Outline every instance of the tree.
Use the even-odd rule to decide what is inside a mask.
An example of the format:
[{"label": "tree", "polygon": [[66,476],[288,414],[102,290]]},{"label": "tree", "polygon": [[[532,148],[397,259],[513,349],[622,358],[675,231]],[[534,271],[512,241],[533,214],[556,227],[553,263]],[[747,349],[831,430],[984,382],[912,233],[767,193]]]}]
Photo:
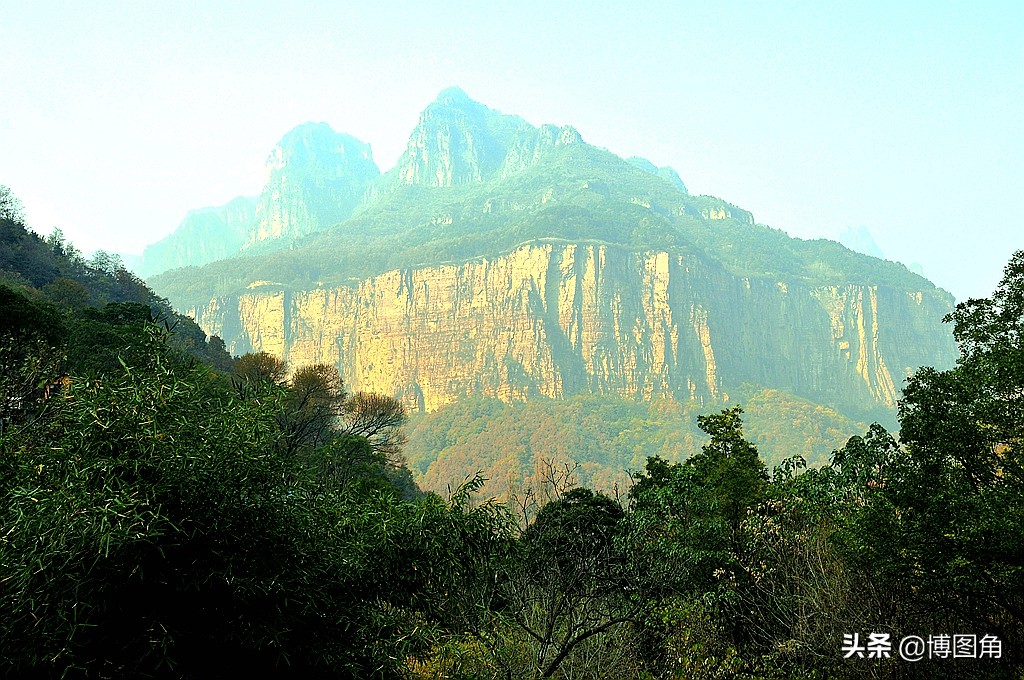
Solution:
[{"label": "tree", "polygon": [[125,365],[144,365],[149,363],[153,349],[149,333],[159,333],[148,305],[131,302],[120,303],[108,303],[101,308],[86,307],[69,319],[68,324],[70,339],[68,351],[68,372],[80,375],[91,375],[95,377],[120,373]]},{"label": "tree", "polygon": [[1021,661],[1017,650],[1024,639],[1024,453],[1024,251],[1016,252],[1008,265],[1002,280],[991,298],[962,302],[946,320],[952,323],[961,354],[954,368],[942,371],[925,367],[910,378],[899,404],[900,442],[876,424],[866,436],[853,438],[836,454],[833,465],[834,491],[841,518],[836,539],[850,563],[885,587],[890,608],[883,616],[891,627],[934,626],[937,620],[947,627],[983,629],[1001,635],[1011,660]]},{"label": "tree", "polygon": [[346,435],[365,437],[377,451],[381,452],[395,466],[401,462],[401,450],[407,439],[401,428],[408,418],[403,404],[391,397],[374,393],[358,392],[346,401],[343,406],[343,423],[342,430]]},{"label": "tree", "polygon": [[19,418],[32,410],[35,401],[42,397],[60,377],[68,339],[65,325],[58,311],[44,301],[31,300],[21,293],[0,284],[0,433],[8,422]]},{"label": "tree", "polygon": [[[304,579],[323,580],[298,539],[307,532],[299,509],[286,502],[281,484],[288,461],[273,454],[273,422],[257,401],[226,401],[206,389],[204,376],[172,370],[158,337],[153,336],[147,363],[97,381],[73,378],[50,416],[7,432],[0,444],[7,463],[0,484],[2,498],[0,556],[4,594],[0,624],[1,668],[16,675],[59,675],[74,668],[87,676],[168,674],[189,677],[212,658],[211,675],[220,675],[219,659],[230,658],[244,667],[257,659],[274,666],[281,637],[300,620],[284,598],[300,598]],[[247,625],[234,626],[239,616]]]},{"label": "tree", "polygon": [[950,317],[961,354],[955,367],[947,371],[921,369],[909,382],[900,405],[901,441],[909,454],[896,461],[881,493],[900,511],[894,537],[916,564],[911,571],[928,593],[945,601],[944,595],[954,591],[963,598],[957,605],[982,616],[996,608],[1024,625],[1024,561],[1024,460],[1024,251],[1017,251],[1005,269],[1004,277],[991,298],[961,302]]},{"label": "tree", "polygon": [[743,438],[740,407],[733,407],[713,415],[697,417],[698,426],[711,437],[700,452],[683,463],[670,463],[658,457],[648,458],[645,471],[634,475],[635,484],[631,490],[630,522],[634,560],[645,577],[648,594],[657,604],[658,616],[643,622],[649,666],[672,668],[678,660],[682,673],[696,673],[689,660],[693,655],[702,660],[719,654],[716,664],[736,655],[734,646],[743,633],[738,627],[734,609],[742,589],[749,585],[750,575],[742,559],[744,544],[743,527],[749,513],[766,499],[767,474],[754,446]]},{"label": "tree", "polygon": [[[573,488],[545,505],[522,534],[515,557],[503,574],[499,584],[499,596],[504,605],[500,610],[511,624],[511,628],[532,651],[533,677],[551,678],[566,662],[592,642],[627,623],[639,620],[649,603],[637,593],[641,581],[629,558],[625,536],[625,513],[618,501],[584,488]],[[596,671],[592,668],[583,675]]]},{"label": "tree", "polygon": [[402,465],[401,448],[406,440],[401,428],[407,418],[404,406],[393,397],[362,391],[350,396],[336,367],[328,364],[313,364],[300,368],[288,379],[288,368],[285,362],[266,352],[244,354],[236,360],[234,370],[238,387],[259,384],[274,384],[287,388],[287,398],[280,418],[284,446],[292,453],[303,447],[315,447],[335,436],[364,438],[394,466]]},{"label": "tree", "polygon": [[336,367],[325,364],[314,364],[298,369],[286,384],[287,396],[280,420],[286,448],[292,453],[303,447],[315,448],[329,440],[338,430],[338,419],[342,414],[348,397]]},{"label": "tree", "polygon": [[748,510],[764,499],[768,478],[766,466],[759,458],[757,448],[743,437],[741,416],[744,410],[737,406],[709,416],[697,416],[698,426],[712,438],[702,448],[701,452],[688,461],[696,470],[700,483],[712,491],[720,514],[728,523],[734,538],[738,535],[740,525]]},{"label": "tree", "polygon": [[[276,677],[399,677],[408,659],[425,656],[443,634],[443,621],[457,621],[469,590],[494,590],[491,557],[510,541],[508,526],[493,504],[470,504],[466,493],[447,503],[434,496],[407,503],[395,493],[352,494],[322,481],[307,455],[292,455],[279,445],[281,408],[290,397],[284,387],[261,381],[241,394],[217,383],[202,367],[180,365],[162,333],[144,333],[135,344],[148,346],[141,359],[94,380],[72,376],[52,410],[0,432],[0,595],[0,675],[7,677],[130,677],[217,678],[272,675]],[[352,437],[366,455],[371,447],[365,438]]]},{"label": "tree", "polygon": [[24,206],[18,197],[14,195],[10,188],[4,185],[0,185],[0,219],[15,222],[23,225],[25,221]]},{"label": "tree", "polygon": [[235,361],[234,370],[240,385],[264,383],[281,385],[286,378],[288,370],[286,362],[264,351],[254,353],[247,353],[241,356]]}]

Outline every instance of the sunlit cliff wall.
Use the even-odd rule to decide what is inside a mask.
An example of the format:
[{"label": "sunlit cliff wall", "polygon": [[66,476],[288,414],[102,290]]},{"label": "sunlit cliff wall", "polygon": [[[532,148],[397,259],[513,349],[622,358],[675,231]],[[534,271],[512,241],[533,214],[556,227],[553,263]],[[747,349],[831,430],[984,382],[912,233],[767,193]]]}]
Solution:
[{"label": "sunlit cliff wall", "polygon": [[493,396],[512,402],[535,394],[556,397],[584,391],[646,397],[668,395],[681,399],[724,399],[743,382],[784,389],[824,403],[862,407],[894,404],[905,377],[920,365],[949,365],[955,356],[953,341],[940,319],[949,309],[949,302],[936,291],[909,291],[859,285],[808,288],[800,283],[737,277],[695,256],[659,252],[637,253],[611,246],[537,241],[502,256],[465,263],[391,271],[345,287],[289,292],[270,284],[253,285],[245,294],[215,299],[191,312],[208,333],[222,335],[233,353],[264,350],[286,359],[294,367],[318,361],[337,365],[350,388],[401,396],[412,408],[434,410],[467,394]]}]

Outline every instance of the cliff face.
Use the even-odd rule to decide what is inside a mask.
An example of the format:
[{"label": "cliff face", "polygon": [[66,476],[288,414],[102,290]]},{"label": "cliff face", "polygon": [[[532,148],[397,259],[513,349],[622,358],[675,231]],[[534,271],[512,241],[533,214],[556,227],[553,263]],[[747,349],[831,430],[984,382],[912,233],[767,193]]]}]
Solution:
[{"label": "cliff face", "polygon": [[586,392],[650,398],[663,395],[684,399],[724,399],[744,381],[782,389],[828,404],[859,409],[894,404],[903,379],[920,365],[948,365],[956,354],[952,339],[938,323],[950,306],[937,291],[912,291],[861,285],[808,287],[800,283],[736,277],[715,263],[683,253],[634,252],[622,247],[554,241],[533,241],[501,256],[463,263],[390,271],[350,286],[289,292],[271,284],[254,284],[242,294],[216,298],[191,312],[207,332],[222,336],[233,353],[264,350],[285,358],[294,367],[318,361],[337,365],[350,388],[399,395],[414,409],[432,411],[465,395],[492,396],[512,402],[534,395],[557,397]]},{"label": "cliff face", "polygon": [[245,245],[270,239],[299,236],[328,227],[348,217],[360,202],[369,183],[380,174],[368,145],[349,135],[337,133],[324,123],[308,123],[295,128],[282,139],[270,154],[266,164],[266,181],[256,209],[256,224]]},{"label": "cliff face", "polygon": [[459,88],[451,88],[444,91],[421,114],[417,125],[410,136],[406,150],[397,167],[398,182],[402,184],[440,187],[483,182],[494,177],[507,177],[533,165],[552,147],[583,142],[575,128],[546,125],[536,128],[517,116],[504,115],[472,100]]},{"label": "cliff face", "polygon": [[143,255],[142,275],[146,276],[179,267],[201,265],[230,257],[238,253],[252,231],[255,220],[256,199],[240,196],[223,206],[199,209],[190,212],[173,233],[162,240],[145,248]]}]

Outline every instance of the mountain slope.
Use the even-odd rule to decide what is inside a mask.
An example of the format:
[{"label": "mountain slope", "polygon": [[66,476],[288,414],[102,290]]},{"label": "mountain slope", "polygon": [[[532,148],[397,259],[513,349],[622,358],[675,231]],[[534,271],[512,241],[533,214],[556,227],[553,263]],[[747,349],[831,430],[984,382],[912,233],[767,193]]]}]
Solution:
[{"label": "mountain slope", "polygon": [[238,253],[251,234],[255,220],[256,199],[248,197],[239,197],[223,206],[199,209],[190,212],[174,232],[160,241],[145,248],[140,274],[149,276],[171,269],[193,265],[201,265],[230,257]]},{"label": "mountain slope", "polygon": [[204,267],[165,273],[152,283],[180,309],[188,309],[209,332],[221,335],[235,352],[266,349],[299,365],[315,361],[337,364],[351,387],[401,395],[411,407],[430,411],[473,394],[515,401],[538,395],[558,398],[588,393],[647,398],[658,395],[709,403],[728,399],[744,382],[782,390],[859,415],[891,407],[905,376],[921,365],[949,365],[955,355],[952,337],[939,321],[952,307],[952,297],[900,265],[857,254],[831,241],[802,241],[755,222],[750,213],[717,198],[689,195],[677,173],[636,158],[627,161],[586,143],[572,127],[534,126],[476,103],[459,90],[446,90],[424,112],[397,167],[369,183],[363,204],[334,227],[289,241],[288,250],[257,252]]},{"label": "mountain slope", "polygon": [[202,265],[236,256],[246,249],[263,253],[286,247],[294,238],[324,229],[350,216],[363,199],[368,186],[380,174],[368,145],[349,135],[334,132],[326,123],[306,123],[295,128],[285,135],[271,152],[266,162],[266,180],[259,198],[239,197],[222,206],[191,211],[170,235],[145,249],[141,271],[143,276],[150,277],[171,269]]},{"label": "mountain slope", "polygon": [[[152,317],[166,323],[170,330],[168,343],[178,352],[198,358],[213,367],[224,370],[231,366],[231,358],[220,339],[208,336],[191,318],[173,312],[167,303],[115,259],[97,257],[89,261],[57,231],[44,239],[27,228],[22,220],[0,216],[0,287],[6,306],[0,317],[0,336],[10,335],[11,328],[26,323],[25,310],[34,307],[51,310],[52,326],[60,331],[61,343],[51,343],[41,357],[45,362],[63,362],[63,370],[84,375],[120,370],[122,357],[137,351],[147,351],[141,324]],[[8,388],[14,373],[10,362],[19,354],[8,342],[0,342],[0,385]]]},{"label": "mountain slope", "polygon": [[[602,395],[579,395],[560,400],[536,399],[510,405],[494,399],[470,397],[436,411],[414,415],[408,427],[409,440],[404,453],[422,488],[444,494],[448,486],[482,471],[486,481],[481,494],[502,497],[513,491],[544,486],[542,476],[549,462],[560,468],[567,463],[579,484],[612,492],[630,487],[628,472],[643,469],[647,458],[656,454],[669,461],[682,461],[699,452],[707,437],[697,426],[695,417],[725,404],[702,404],[664,399],[641,400]],[[834,411],[777,391],[763,390],[739,394],[744,405],[744,430],[770,468],[785,458],[801,454],[809,466],[826,465],[832,451],[842,446],[853,434],[865,431],[867,424],[853,422]]]}]

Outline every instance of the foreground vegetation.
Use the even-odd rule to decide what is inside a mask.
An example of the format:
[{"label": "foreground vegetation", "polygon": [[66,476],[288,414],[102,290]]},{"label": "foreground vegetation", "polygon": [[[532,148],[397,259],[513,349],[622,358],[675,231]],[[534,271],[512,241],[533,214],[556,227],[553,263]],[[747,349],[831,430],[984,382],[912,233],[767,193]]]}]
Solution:
[{"label": "foreground vegetation", "polygon": [[[573,467],[575,482],[609,494],[630,488],[630,472],[642,469],[647,458],[655,454],[671,462],[680,462],[699,452],[706,437],[697,425],[697,415],[728,407],[730,403],[679,402],[668,398],[647,400],[588,394],[559,399],[535,397],[523,403],[508,404],[492,398],[464,398],[435,412],[415,414],[410,418],[405,452],[409,466],[422,488],[443,493],[452,480],[466,479],[481,471],[487,480],[481,490],[482,495],[500,497],[542,484],[549,463]],[[828,464],[832,451],[842,446],[851,436],[867,429],[867,423],[857,423],[834,410],[778,390],[752,388],[741,391],[736,400],[744,405],[744,431],[770,469],[796,454],[801,456],[809,468]]]},{"label": "foreground vegetation", "polygon": [[[744,434],[738,406],[696,418],[704,445],[684,463],[649,457],[628,492],[610,496],[576,484],[572,470],[539,462],[536,482],[502,504],[480,501],[478,477],[446,497],[417,490],[402,458],[402,407],[384,396],[348,393],[331,367],[315,366],[294,372],[265,354],[225,360],[215,341],[168,329],[159,299],[118,299],[136,284],[128,274],[86,264],[57,239],[45,242],[24,229],[14,215],[0,215],[0,368],[0,675],[15,677],[305,677],[592,678],[1019,677],[1024,667],[1024,471],[1021,445],[1024,387],[1024,251],[1015,254],[994,297],[959,305],[952,318],[961,358],[951,371],[921,370],[908,384],[899,410],[900,440],[876,425],[835,452],[830,464],[809,470],[797,455],[769,472]],[[894,648],[901,636],[964,633],[999,636],[1002,658],[902,661]],[[890,633],[894,658],[843,658],[844,634]]]}]

